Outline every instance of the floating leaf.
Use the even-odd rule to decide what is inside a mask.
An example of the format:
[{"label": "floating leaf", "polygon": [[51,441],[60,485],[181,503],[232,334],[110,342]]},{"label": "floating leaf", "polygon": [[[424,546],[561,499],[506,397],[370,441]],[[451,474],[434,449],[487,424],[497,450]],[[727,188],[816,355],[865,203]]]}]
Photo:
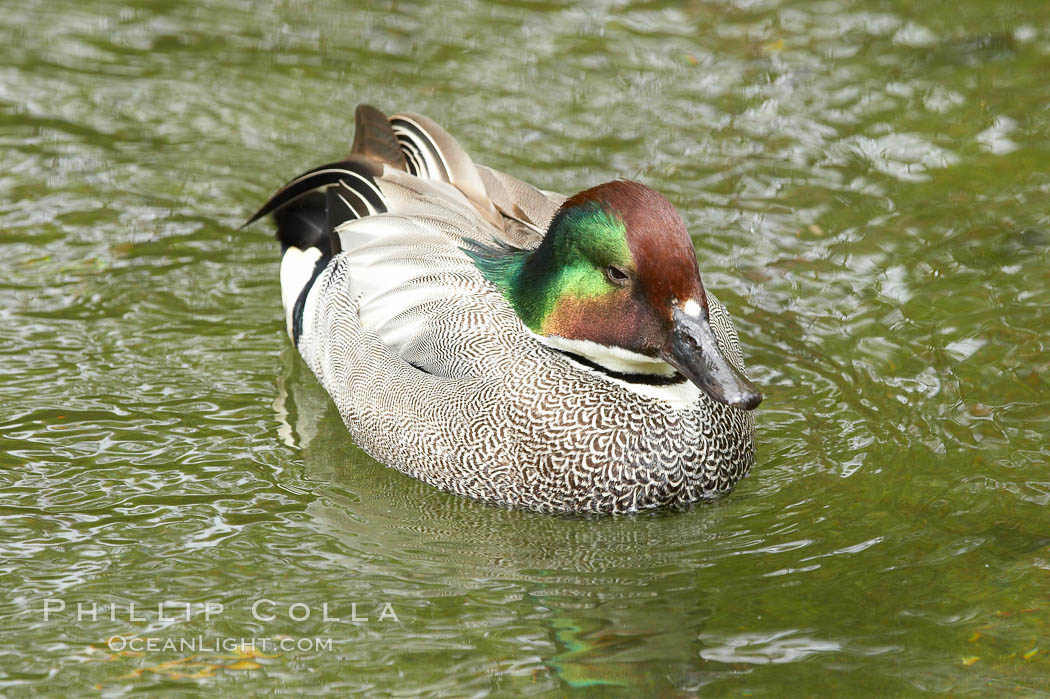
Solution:
[{"label": "floating leaf", "polygon": [[260,669],[262,666],[258,663],[248,660],[243,660],[224,666],[230,670],[251,670]]}]

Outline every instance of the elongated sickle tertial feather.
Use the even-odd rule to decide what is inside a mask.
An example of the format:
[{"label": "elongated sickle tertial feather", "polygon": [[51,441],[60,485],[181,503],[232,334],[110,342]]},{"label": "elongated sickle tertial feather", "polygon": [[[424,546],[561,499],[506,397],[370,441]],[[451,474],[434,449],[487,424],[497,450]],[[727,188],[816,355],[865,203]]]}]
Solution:
[{"label": "elongated sickle tertial feather", "polygon": [[344,181],[348,187],[359,193],[369,208],[360,215],[367,215],[382,212],[386,210],[382,195],[374,179],[380,174],[377,164],[363,158],[356,157],[342,161],[326,164],[303,173],[282,187],[254,214],[243,224],[246,226],[311,192],[324,189]]},{"label": "elongated sickle tertial feather", "polygon": [[408,117],[398,115],[389,122],[407,162],[407,169],[412,174],[427,179],[435,179],[447,182],[451,180],[442,150],[431,135],[417,123]]},{"label": "elongated sickle tertial feather", "polygon": [[387,208],[382,194],[375,180],[382,166],[358,156],[351,159],[325,165],[307,172],[294,179],[279,190],[244,224],[246,226],[273,212],[278,226],[277,236],[283,248],[294,247],[304,250],[313,247],[319,247],[325,259],[341,252],[340,240],[333,230],[346,221],[385,212]]},{"label": "elongated sickle tertial feather", "polygon": [[350,156],[359,155],[372,159],[403,171],[408,171],[408,166],[397,137],[386,115],[370,105],[362,104],[355,109],[355,134]]}]

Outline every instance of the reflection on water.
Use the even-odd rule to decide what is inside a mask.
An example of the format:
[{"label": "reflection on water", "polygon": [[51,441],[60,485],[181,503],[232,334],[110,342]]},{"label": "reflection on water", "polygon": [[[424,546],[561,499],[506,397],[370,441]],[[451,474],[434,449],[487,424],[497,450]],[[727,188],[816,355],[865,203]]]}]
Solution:
[{"label": "reflection on water", "polygon": [[[1,243],[8,272],[0,281],[4,414],[0,416],[1,692],[115,693],[179,691],[518,694],[596,690],[625,693],[882,693],[1045,692],[1050,671],[1047,583],[1050,567],[1046,321],[1048,251],[1050,11],[1044,2],[925,4],[797,1],[571,4],[528,2],[351,5],[329,2],[243,6],[223,0],[192,4],[102,0],[87,6],[63,1],[12,6],[0,31]],[[621,518],[552,518],[494,508],[441,493],[377,464],[354,447],[330,402],[282,336],[275,243],[268,236],[236,227],[287,174],[345,152],[356,103],[425,112],[447,126],[479,160],[565,193],[617,176],[641,178],[678,204],[694,237],[704,278],[737,317],[749,366],[767,397],[759,412],[757,468],[730,496],[686,512]],[[244,636],[332,637],[335,648],[244,656],[232,652],[119,654],[104,649],[113,634],[176,638]],[[146,608],[144,620],[75,617],[76,603]],[[198,604],[190,619],[162,621],[155,609],[164,599]],[[288,618],[289,604],[336,610],[339,621]],[[72,616],[47,621],[39,612],[45,598],[64,599]],[[262,622],[249,611],[257,598],[273,600],[281,614]],[[228,611],[210,619],[199,610],[211,601]],[[398,621],[377,619],[384,602],[397,609]],[[354,603],[370,621],[347,621]]]}]

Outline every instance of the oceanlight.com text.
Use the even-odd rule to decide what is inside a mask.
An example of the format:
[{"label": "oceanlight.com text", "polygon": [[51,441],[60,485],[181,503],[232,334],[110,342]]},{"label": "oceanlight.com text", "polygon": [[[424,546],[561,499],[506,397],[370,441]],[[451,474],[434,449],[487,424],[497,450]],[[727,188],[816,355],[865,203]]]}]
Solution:
[{"label": "oceanlight.com text", "polygon": [[110,637],[107,641],[107,648],[113,652],[131,651],[136,653],[157,652],[173,652],[186,653],[213,652],[244,653],[250,651],[257,651],[263,653],[288,652],[296,651],[305,652],[330,652],[333,648],[333,639],[329,637],[303,637],[299,638],[285,637],[256,637],[246,638],[224,637],[206,638],[202,636],[184,638],[132,637],[118,636]]}]

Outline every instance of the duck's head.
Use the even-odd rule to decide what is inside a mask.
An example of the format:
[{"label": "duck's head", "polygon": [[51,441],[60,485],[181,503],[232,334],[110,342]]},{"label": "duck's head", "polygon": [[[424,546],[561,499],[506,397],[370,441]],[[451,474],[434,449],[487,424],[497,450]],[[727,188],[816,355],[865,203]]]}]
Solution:
[{"label": "duck's head", "polygon": [[618,179],[581,192],[566,200],[550,223],[542,243],[534,250],[498,254],[470,253],[486,277],[500,288],[523,322],[547,344],[615,376],[652,377],[654,382],[691,381],[714,400],[746,411],[757,407],[762,395],[724,356],[710,324],[709,307],[690,237],[678,212],[663,196],[642,184]]}]

